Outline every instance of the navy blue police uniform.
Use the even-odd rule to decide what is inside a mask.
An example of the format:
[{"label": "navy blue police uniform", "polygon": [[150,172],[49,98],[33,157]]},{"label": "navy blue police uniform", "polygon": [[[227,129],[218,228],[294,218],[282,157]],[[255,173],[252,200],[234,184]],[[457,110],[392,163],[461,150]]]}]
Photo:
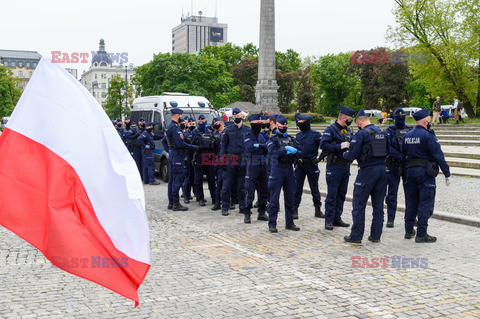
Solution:
[{"label": "navy blue police uniform", "polygon": [[143,168],[142,149],[139,143],[138,142],[138,138],[145,129],[145,123],[141,124],[139,123],[144,121],[144,117],[141,117],[137,126],[132,128],[131,129],[128,137],[132,139],[133,140],[132,153],[133,158],[138,168],[138,169],[143,181]]},{"label": "navy blue police uniform", "polygon": [[[343,212],[343,208],[348,188],[348,184],[350,175],[350,166],[351,162],[344,160],[342,154],[347,151],[347,148],[342,149],[341,144],[352,141],[353,133],[349,126],[352,122],[348,122],[346,126],[340,125],[336,120],[333,124],[326,128],[320,142],[320,147],[322,150],[321,159],[326,159],[326,172],[327,194],[325,201],[325,228],[332,231],[333,226],[346,227],[351,226],[342,221],[341,217]],[[340,106],[340,114],[346,115],[352,117],[355,115],[355,111],[347,107]]]},{"label": "navy blue police uniform", "polygon": [[[235,191],[238,195],[238,199],[240,208],[240,212],[244,213],[245,205],[245,191],[244,187],[246,170],[244,143],[244,135],[251,129],[245,125],[237,126],[235,124],[227,127],[223,136],[221,144],[221,150],[219,156],[225,163],[225,169],[223,177],[223,185],[221,194],[222,206],[222,215],[227,216],[229,213],[231,193]],[[235,107],[232,114],[235,115],[241,112],[241,110]],[[238,184],[234,187],[235,182]]]},{"label": "navy blue police uniform", "polygon": [[[405,134],[403,141],[403,152],[406,158],[406,190],[407,196],[406,200],[405,229],[406,233],[405,238],[409,239],[415,234],[413,229],[415,220],[418,217],[417,227],[416,242],[433,242],[437,239],[427,234],[428,220],[433,213],[436,188],[436,177],[440,168],[447,179],[451,176],[448,164],[446,162],[439,143],[434,133],[430,130],[418,124],[414,129]],[[417,122],[429,116],[429,109],[424,109],[417,112],[413,115]]]},{"label": "navy blue police uniform", "polygon": [[[214,139],[214,151],[215,155],[213,156],[215,176],[215,204],[212,208],[213,212],[221,209],[221,191],[223,187],[223,178],[224,170],[220,164],[218,159],[218,155],[221,149],[221,142],[223,135],[225,131],[225,126],[222,131],[223,132],[219,132],[220,126],[218,126],[213,133]],[[214,118],[213,123],[220,121],[224,121],[220,118]]]},{"label": "navy blue police uniform", "polygon": [[[307,177],[311,192],[315,209],[315,217],[325,217],[321,211],[321,197],[318,184],[320,173],[318,165],[319,161],[318,156],[318,152],[320,145],[322,134],[317,131],[310,128],[311,116],[298,114],[296,118],[300,132],[296,134],[295,138],[302,150],[302,157],[298,157],[297,161],[297,165],[294,172],[295,174],[296,188],[294,198],[294,210],[295,219],[298,219],[298,208],[300,205],[303,192],[303,186],[305,181],[305,177]],[[298,122],[303,120],[305,122]]]},{"label": "navy blue police uniform", "polygon": [[[386,189],[386,175],[385,160],[388,153],[388,146],[385,134],[379,127],[369,124],[355,134],[352,140],[348,151],[343,154],[343,158],[347,161],[357,160],[359,168],[353,191],[352,216],[353,222],[350,235],[345,237],[345,241],[359,243],[363,239],[365,224],[365,210],[368,199],[371,195],[371,199],[373,210],[373,216],[370,233],[369,240],[373,242],[379,242],[382,233],[384,218],[384,209],[383,205]],[[357,117],[367,117],[363,109],[358,112]]]},{"label": "navy blue police uniform", "polygon": [[[153,128],[150,130],[144,130],[137,140],[139,144],[142,149],[143,167],[143,180],[144,184],[148,184],[155,185],[160,184],[155,181],[154,172],[155,174],[155,161],[154,157],[155,145],[154,140],[159,140],[163,138],[163,135],[154,135],[152,132]],[[154,126],[155,123],[148,122],[145,126]]]},{"label": "navy blue police uniform", "polygon": [[[184,180],[182,184],[183,195],[184,201],[186,204],[190,203],[192,188],[194,185],[194,167],[192,162],[193,160],[194,151],[188,147],[185,151],[185,165],[186,167],[184,176]],[[197,127],[193,126],[189,126],[184,132],[184,141],[189,144],[192,144],[194,135],[193,136],[193,131]],[[190,118],[187,123],[191,123],[196,122],[194,118]],[[193,192],[195,195],[195,188],[193,188]]]},{"label": "navy blue police uniform", "polygon": [[[300,230],[294,223],[294,207],[293,203],[295,187],[293,165],[297,156],[303,157],[300,147],[294,138],[286,133],[286,126],[285,129],[278,129],[270,138],[267,148],[271,167],[268,179],[269,201],[267,208],[269,219],[268,223],[270,232],[277,232],[277,218],[280,206],[279,203],[280,193],[283,187],[286,228],[292,230]],[[282,115],[277,116],[277,124],[288,125],[287,119]]]},{"label": "navy blue police uniform", "polygon": [[[247,166],[245,179],[246,201],[246,205],[244,223],[250,223],[250,217],[256,189],[258,192],[258,215],[257,220],[269,220],[265,214],[268,197],[268,192],[267,183],[268,179],[266,163],[268,150],[267,147],[267,141],[264,134],[261,134],[262,124],[260,123],[251,123],[251,130],[245,134],[244,139],[245,150],[247,155]],[[253,114],[248,117],[249,122],[260,120],[262,120],[262,116],[259,114]]]},{"label": "navy blue police uniform", "polygon": [[[212,159],[213,151],[214,153],[215,141],[212,131],[207,129],[206,121],[205,123],[199,123],[196,129],[192,133],[193,138],[192,140],[192,144],[196,145],[200,148],[194,153],[193,159],[194,173],[194,182],[195,192],[197,200],[201,206],[205,206],[205,198],[203,188],[203,176],[205,175],[207,179],[208,187],[212,201],[213,202],[215,198],[215,173]],[[205,116],[201,114],[197,120],[204,120]]]},{"label": "navy blue police uniform", "polygon": [[[386,160],[387,176],[387,193],[385,201],[387,205],[387,222],[386,227],[393,228],[397,207],[397,196],[399,188],[400,178],[405,184],[406,178],[405,162],[402,149],[403,149],[403,138],[406,133],[410,131],[412,127],[405,125],[405,120],[406,114],[402,108],[399,108],[393,113],[395,124],[388,127],[385,132],[387,138],[389,150],[389,155]],[[405,192],[405,186],[403,188]]]},{"label": "navy blue police uniform", "polygon": [[[168,188],[171,192],[169,197],[172,198],[173,210],[186,210],[187,208],[180,205],[179,202],[179,191],[184,179],[185,161],[185,149],[196,149],[193,145],[189,144],[184,141],[184,135],[177,122],[172,120],[167,128],[166,135],[169,148],[169,162],[170,166],[169,173],[169,184],[172,185]],[[171,114],[182,114],[183,110],[176,108],[171,109]]]}]

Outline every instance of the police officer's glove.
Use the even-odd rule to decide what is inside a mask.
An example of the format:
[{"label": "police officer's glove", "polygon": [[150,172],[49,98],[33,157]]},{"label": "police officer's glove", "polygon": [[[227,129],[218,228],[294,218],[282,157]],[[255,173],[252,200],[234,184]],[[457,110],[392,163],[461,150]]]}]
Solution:
[{"label": "police officer's glove", "polygon": [[293,147],[289,146],[285,146],[285,148],[287,152],[287,154],[295,154],[297,153],[297,149]]},{"label": "police officer's glove", "polygon": [[447,177],[445,180],[445,183],[447,187],[451,184],[451,177]]},{"label": "police officer's glove", "polygon": [[150,145],[145,145],[146,150],[147,149],[150,149]]},{"label": "police officer's glove", "polygon": [[256,148],[259,148],[259,144],[254,144],[255,149]]},{"label": "police officer's glove", "polygon": [[341,149],[348,149],[350,146],[350,142],[342,142],[341,145]]}]

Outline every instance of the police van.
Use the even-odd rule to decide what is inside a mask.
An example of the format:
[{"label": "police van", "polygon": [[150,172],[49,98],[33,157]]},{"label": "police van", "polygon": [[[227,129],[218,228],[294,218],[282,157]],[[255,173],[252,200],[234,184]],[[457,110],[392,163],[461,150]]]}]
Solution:
[{"label": "police van", "polygon": [[[135,99],[131,107],[131,111],[130,116],[132,123],[137,124],[140,117],[144,118],[146,122],[156,122],[153,133],[157,135],[165,135],[167,127],[171,121],[171,108],[179,108],[183,110],[183,117],[188,116],[197,119],[202,113],[207,119],[207,123],[211,124],[214,118],[218,116],[218,112],[206,98],[201,96],[193,96],[183,93],[169,92],[165,92],[164,95],[141,97]],[[168,153],[163,149],[161,140],[155,140],[155,168],[160,174],[163,181],[167,182],[169,170]]]},{"label": "police van", "polygon": [[1,120],[1,131],[2,129],[2,132],[5,127],[10,117],[3,117]]}]

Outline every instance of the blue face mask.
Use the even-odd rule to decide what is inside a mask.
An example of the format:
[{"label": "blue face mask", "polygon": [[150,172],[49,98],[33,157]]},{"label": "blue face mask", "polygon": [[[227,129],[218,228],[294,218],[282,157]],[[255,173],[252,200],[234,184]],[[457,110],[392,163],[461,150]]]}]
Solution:
[{"label": "blue face mask", "polygon": [[400,127],[406,126],[405,125],[405,121],[406,117],[404,116],[400,117],[394,117],[395,125],[395,126]]},{"label": "blue face mask", "polygon": [[203,131],[206,129],[206,122],[202,123],[200,123],[198,124],[198,128]]}]

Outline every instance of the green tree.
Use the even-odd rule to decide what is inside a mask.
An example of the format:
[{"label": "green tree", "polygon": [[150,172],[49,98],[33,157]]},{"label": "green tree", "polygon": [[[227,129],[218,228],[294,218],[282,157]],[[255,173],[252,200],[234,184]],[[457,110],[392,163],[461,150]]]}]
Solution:
[{"label": "green tree", "polygon": [[478,53],[479,7],[478,1],[454,0],[395,0],[396,4],[394,11],[397,24],[389,29],[389,37],[398,47],[408,48],[412,47],[421,52],[425,52],[429,54],[428,62],[413,62],[411,66],[415,76],[419,76],[422,82],[430,93],[446,96],[456,95],[463,103],[465,109],[469,116],[475,116],[474,105],[475,97],[479,92],[479,86],[478,77],[472,72],[475,61],[480,58]]},{"label": "green tree", "polygon": [[311,68],[309,65],[308,67],[297,72],[298,76],[298,94],[297,92],[298,106],[299,110],[304,113],[307,112],[313,112],[315,107],[315,87],[312,79],[311,72]]},{"label": "green tree", "polygon": [[276,68],[285,72],[295,72],[300,70],[300,68],[302,61],[300,58],[300,54],[295,51],[291,49],[288,49],[285,53],[277,51],[275,55],[276,55]]},{"label": "green tree", "polygon": [[[106,102],[104,106],[104,109],[108,116],[113,119],[116,118],[120,118],[125,115],[127,116],[130,114],[130,110],[128,106],[132,103],[133,91],[134,91],[131,86],[127,86],[127,91],[126,88],[126,84],[125,79],[118,75],[116,75],[110,79],[109,87],[106,96]],[[128,105],[125,105],[126,98],[128,102]]]},{"label": "green tree", "polygon": [[158,95],[164,92],[180,92],[195,95],[199,95],[207,97],[215,107],[223,107],[225,99],[220,97],[228,93],[234,87],[232,74],[227,69],[224,61],[208,55],[194,55],[186,53],[177,54],[162,53],[154,55],[153,60],[137,68],[135,83],[138,86],[140,95]]},{"label": "green tree", "polygon": [[19,79],[13,76],[13,73],[7,68],[0,65],[0,117],[10,116],[20,97],[23,91],[18,87]]},{"label": "green tree", "polygon": [[[325,115],[330,116],[334,116],[338,114],[338,108],[352,92],[359,81],[355,73],[349,67],[349,62],[351,58],[351,53],[341,53],[336,55],[331,54],[321,57],[312,64],[312,69],[311,74],[313,82],[316,88],[316,98],[319,100],[320,112]],[[353,97],[351,100],[355,100]]]},{"label": "green tree", "polygon": [[257,83],[258,79],[258,61],[254,58],[245,58],[237,65],[231,69],[235,85],[239,87],[240,100],[246,102],[256,103],[255,98],[255,87]]}]

